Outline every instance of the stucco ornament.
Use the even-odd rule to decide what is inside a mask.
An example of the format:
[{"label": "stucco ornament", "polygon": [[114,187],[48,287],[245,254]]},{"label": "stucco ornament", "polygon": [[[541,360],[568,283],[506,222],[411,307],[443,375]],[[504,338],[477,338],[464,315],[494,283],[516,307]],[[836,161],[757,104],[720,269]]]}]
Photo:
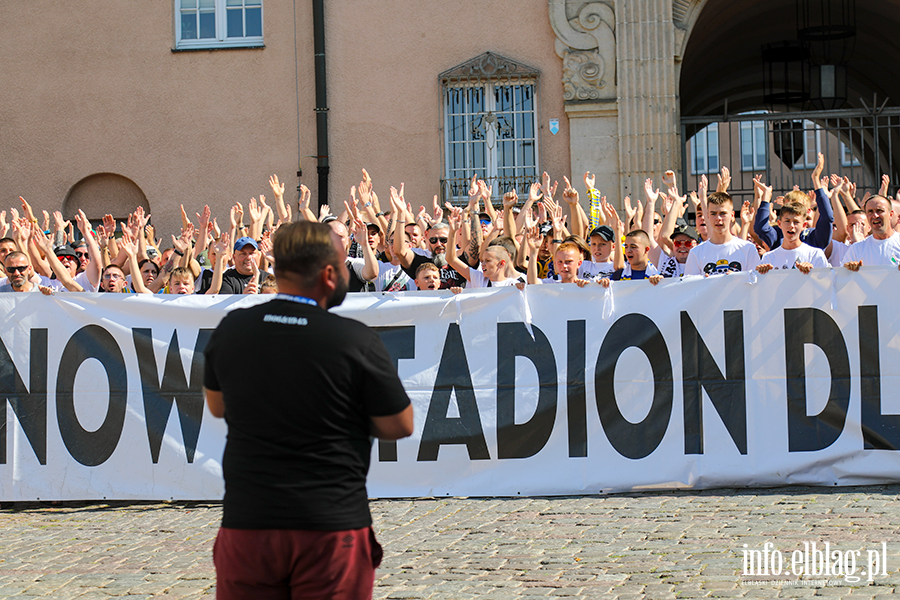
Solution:
[{"label": "stucco ornament", "polygon": [[556,52],[563,60],[564,101],[585,101],[616,98],[615,80],[616,54],[614,30],[615,18],[613,9],[605,3],[578,0],[549,0],[550,22],[557,37]]}]

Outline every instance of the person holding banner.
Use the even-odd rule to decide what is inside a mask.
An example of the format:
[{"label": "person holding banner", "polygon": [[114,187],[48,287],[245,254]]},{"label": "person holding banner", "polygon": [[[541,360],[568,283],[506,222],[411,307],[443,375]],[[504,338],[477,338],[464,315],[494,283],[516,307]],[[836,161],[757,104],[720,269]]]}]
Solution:
[{"label": "person holding banner", "polygon": [[806,206],[792,201],[782,206],[779,228],[782,232],[782,240],[780,245],[762,256],[762,263],[756,267],[757,271],[764,274],[773,269],[798,269],[803,273],[808,274],[812,268],[825,268],[829,266],[824,253],[821,249],[801,241],[800,237],[804,230],[804,225],[806,218]]},{"label": "person holding banner", "polygon": [[[254,598],[327,598],[337,600],[370,599],[382,552],[373,532],[366,487],[372,436],[391,441],[408,436],[413,432],[413,409],[380,336],[361,323],[327,312],[342,302],[350,284],[343,245],[338,235],[327,225],[304,221],[282,225],[273,236],[274,272],[280,293],[268,302],[228,313],[212,334],[205,350],[204,392],[211,415],[226,419],[228,430],[222,465],[225,487],[222,522],[213,551],[219,599]],[[265,377],[256,377],[251,364],[269,364]]]},{"label": "person holding banner", "polygon": [[717,191],[709,195],[706,204],[706,220],[709,238],[692,249],[688,257],[684,272],[684,276],[697,275],[706,276],[752,270],[759,264],[759,255],[754,244],[736,237],[732,232],[732,224],[734,220],[734,207],[732,197],[726,192]]},{"label": "person holding banner", "polygon": [[892,224],[894,213],[891,200],[881,195],[875,195],[866,200],[864,207],[871,231],[871,235],[862,241],[852,244],[846,253],[844,266],[851,271],[858,271],[861,265],[874,266],[896,266],[900,269],[900,235],[892,229]]}]

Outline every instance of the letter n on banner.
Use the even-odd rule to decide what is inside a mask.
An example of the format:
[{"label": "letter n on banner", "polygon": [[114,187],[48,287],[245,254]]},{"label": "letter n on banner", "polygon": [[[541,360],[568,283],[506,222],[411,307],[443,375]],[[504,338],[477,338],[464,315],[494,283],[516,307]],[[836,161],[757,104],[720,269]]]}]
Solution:
[{"label": "letter n on banner", "polygon": [[725,362],[727,378],[723,376],[707,346],[686,311],[681,311],[681,332],[682,344],[685,454],[703,454],[703,433],[702,390],[706,391],[715,409],[741,454],[747,454],[747,426],[743,318],[743,311],[725,311],[723,315]]},{"label": "letter n on banner", "polygon": [[7,464],[7,417],[6,406],[9,402],[33,451],[41,465],[47,465],[47,390],[48,342],[47,329],[32,329],[30,333],[30,387],[26,389],[23,381],[4,344],[0,340],[0,464]]},{"label": "letter n on banner", "polygon": [[[844,428],[850,397],[850,371],[848,354],[844,339],[838,326],[828,314],[816,308],[784,309],[785,353],[789,452],[817,451],[826,448],[837,440]],[[807,416],[805,357],[805,344],[813,344],[822,349],[828,360],[831,380],[829,399],[823,410],[817,415]]]}]

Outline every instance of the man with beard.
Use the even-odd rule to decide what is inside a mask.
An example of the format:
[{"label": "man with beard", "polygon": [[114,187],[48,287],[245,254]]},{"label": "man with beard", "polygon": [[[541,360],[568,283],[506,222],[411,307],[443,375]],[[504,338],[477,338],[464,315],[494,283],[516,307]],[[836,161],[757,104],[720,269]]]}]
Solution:
[{"label": "man with beard", "polygon": [[4,285],[0,286],[0,293],[7,292],[35,292],[39,291],[47,295],[53,294],[51,288],[35,284],[31,280],[34,273],[28,259],[27,255],[19,251],[13,251],[8,254],[4,261],[4,269],[8,277],[8,283]]},{"label": "man with beard", "polygon": [[[448,248],[449,226],[442,222],[434,225],[427,231],[426,242],[432,256],[425,256],[415,252],[405,241],[405,236],[399,235],[394,235],[393,253],[399,260],[400,265],[410,278],[415,279],[417,271],[420,265],[426,262],[434,263],[440,270],[441,278],[441,289],[464,286],[466,279],[455,270],[449,267],[446,256],[446,252],[456,252],[456,248]],[[391,188],[392,215],[397,215],[397,227],[398,231],[406,226],[406,214],[399,197],[395,192],[394,188]],[[480,240],[475,248],[480,247]],[[477,227],[479,235],[481,226]]]},{"label": "man with beard", "polygon": [[[225,482],[223,520],[212,552],[217,573],[217,597],[221,599],[273,597],[356,599],[372,597],[374,574],[383,554],[372,529],[365,483],[371,451],[371,436],[393,441],[413,433],[413,410],[380,336],[360,322],[327,312],[341,303],[347,292],[349,276],[342,242],[329,226],[304,220],[280,226],[274,236],[275,275],[280,293],[268,302],[228,313],[213,333],[205,350],[204,392],[211,414],[226,419],[228,430],[222,465]],[[247,348],[270,367],[265,378],[247,377]]]}]

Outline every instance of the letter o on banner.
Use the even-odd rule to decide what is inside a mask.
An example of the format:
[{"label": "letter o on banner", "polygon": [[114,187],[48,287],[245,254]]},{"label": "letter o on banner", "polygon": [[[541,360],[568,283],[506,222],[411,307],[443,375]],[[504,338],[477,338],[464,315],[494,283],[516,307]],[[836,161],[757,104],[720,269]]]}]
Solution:
[{"label": "letter o on banner", "polygon": [[[126,415],[127,389],[127,373],[122,352],[112,335],[99,325],[87,325],[76,332],[69,340],[62,354],[57,380],[56,397],[56,409],[61,437],[71,456],[80,463],[89,466],[96,466],[105,462],[115,450],[121,435]],[[95,432],[84,430],[77,418],[74,403],[74,385],[77,372],[84,361],[91,358],[99,360],[107,374],[109,387],[109,406],[103,423]]]},{"label": "letter o on banner", "polygon": [[[666,432],[671,415],[673,400],[673,377],[670,357],[664,338],[654,322],[644,315],[628,314],[617,320],[609,330],[601,346],[595,370],[595,396],[601,423],[612,446],[623,456],[633,459],[641,459],[652,453],[660,444]],[[648,415],[640,423],[632,423],[624,418],[616,402],[614,384],[615,367],[620,356],[628,347],[638,347],[647,357],[651,364],[654,381],[654,390],[652,404]]]}]

